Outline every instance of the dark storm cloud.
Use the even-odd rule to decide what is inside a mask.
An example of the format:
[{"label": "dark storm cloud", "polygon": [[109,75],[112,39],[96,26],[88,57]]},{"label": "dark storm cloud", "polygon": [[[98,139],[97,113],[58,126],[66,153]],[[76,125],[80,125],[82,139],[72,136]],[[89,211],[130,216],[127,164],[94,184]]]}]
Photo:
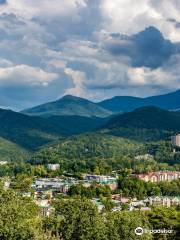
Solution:
[{"label": "dark storm cloud", "polygon": [[124,55],[130,57],[131,61],[131,65],[134,67],[148,67],[152,69],[157,68],[161,66],[174,54],[180,52],[180,49],[177,44],[174,44],[170,41],[165,39],[160,31],[154,27],[148,27],[143,31],[131,36],[124,36],[116,34],[110,34],[114,41],[107,43],[107,48],[112,54],[117,56]]}]

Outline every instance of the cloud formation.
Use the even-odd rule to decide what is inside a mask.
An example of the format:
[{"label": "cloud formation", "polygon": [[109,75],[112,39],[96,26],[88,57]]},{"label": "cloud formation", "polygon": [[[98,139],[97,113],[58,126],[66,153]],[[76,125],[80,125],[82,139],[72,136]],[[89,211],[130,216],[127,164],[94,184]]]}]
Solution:
[{"label": "cloud formation", "polygon": [[131,63],[133,67],[143,67],[156,68],[161,66],[174,54],[180,53],[180,48],[175,44],[170,41],[165,39],[160,31],[153,26],[147,28],[143,31],[131,36],[127,36],[118,34],[111,34],[111,38],[107,42],[107,47],[110,52],[115,55],[122,55],[127,56],[131,58]]},{"label": "cloud formation", "polygon": [[9,0],[5,5],[6,1],[0,1],[0,97],[0,105],[16,109],[20,109],[56,99],[66,94],[71,94],[88,98],[92,100],[99,100],[116,95],[127,95],[146,96],[175,90],[179,88],[180,76],[179,72],[180,62],[180,3],[176,0],[169,1],[143,0],[136,1],[132,0],[50,0]]},{"label": "cloud formation", "polygon": [[58,75],[54,73],[49,73],[39,68],[35,68],[30,66],[24,65],[15,65],[17,66],[13,66],[4,68],[0,68],[0,86],[10,86],[14,85],[16,86],[20,85],[31,86],[39,86],[39,85],[44,87],[48,86],[49,83],[58,77]]}]

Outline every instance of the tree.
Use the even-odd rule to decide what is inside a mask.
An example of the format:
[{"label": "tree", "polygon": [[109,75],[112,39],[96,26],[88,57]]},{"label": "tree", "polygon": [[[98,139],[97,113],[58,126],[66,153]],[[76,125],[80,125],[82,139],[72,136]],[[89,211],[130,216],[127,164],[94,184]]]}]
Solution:
[{"label": "tree", "polygon": [[153,229],[160,229],[173,230],[173,233],[169,234],[158,234],[158,236],[154,234],[154,239],[161,239],[168,240],[166,239],[177,240],[179,239],[180,230],[179,232],[180,226],[180,212],[175,210],[174,208],[168,208],[160,206],[161,207],[154,207],[147,215],[150,223]]},{"label": "tree", "polygon": [[28,176],[25,174],[18,174],[15,179],[11,182],[11,187],[15,190],[21,192],[26,192],[31,191],[31,186],[33,182],[32,178]]},{"label": "tree", "polygon": [[41,235],[40,234],[40,230],[39,228],[40,224],[40,220],[38,217],[38,210],[34,203],[33,203],[28,199],[24,199],[11,190],[4,191],[3,189],[0,189],[0,239],[3,240],[35,240],[37,236]]},{"label": "tree", "polygon": [[[107,226],[108,240],[137,240],[138,238],[139,237],[135,234],[135,230],[137,227],[148,228],[149,228],[149,223],[147,218],[144,213],[139,212],[131,212],[123,211],[121,212],[117,212],[108,214],[107,219],[108,219],[107,224]],[[140,239],[144,240],[148,240],[152,239],[152,235],[144,233],[140,238]]]},{"label": "tree", "polygon": [[56,203],[56,210],[62,217],[61,223],[59,229],[59,235],[65,240],[95,240],[93,239],[100,240],[107,240],[106,235],[106,227],[103,218],[98,212],[97,208],[90,200],[84,199],[78,199],[74,200],[70,199],[71,200],[63,200],[58,203]]}]

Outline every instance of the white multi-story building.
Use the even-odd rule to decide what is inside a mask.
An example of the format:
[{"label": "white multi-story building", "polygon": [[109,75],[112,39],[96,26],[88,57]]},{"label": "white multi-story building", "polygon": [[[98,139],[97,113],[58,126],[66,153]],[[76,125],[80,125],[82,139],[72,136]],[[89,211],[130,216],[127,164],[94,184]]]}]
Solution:
[{"label": "white multi-story building", "polygon": [[180,134],[178,134],[176,135],[171,137],[171,141],[173,146],[178,147],[180,147]]}]

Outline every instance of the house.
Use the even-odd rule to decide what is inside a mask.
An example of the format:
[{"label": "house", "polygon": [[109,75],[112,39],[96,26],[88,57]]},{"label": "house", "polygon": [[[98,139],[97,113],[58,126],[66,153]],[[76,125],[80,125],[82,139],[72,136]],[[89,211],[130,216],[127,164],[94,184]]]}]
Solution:
[{"label": "house", "polygon": [[47,164],[47,168],[52,171],[56,171],[60,169],[60,164]]},{"label": "house", "polygon": [[169,181],[176,180],[180,178],[180,172],[174,171],[161,171],[157,172],[153,172],[142,174],[135,174],[136,177],[146,182],[150,181],[151,182],[158,182],[156,183],[163,181]]},{"label": "house", "polygon": [[164,196],[157,196],[153,197],[150,197],[146,200],[148,201],[150,205],[158,205],[156,206],[162,205],[168,207],[172,206],[176,206],[180,205],[180,197]]},{"label": "house", "polygon": [[139,155],[134,158],[137,160],[144,160],[153,159],[153,155],[149,154],[145,154],[143,155]]},{"label": "house", "polygon": [[53,214],[54,210],[55,209],[49,206],[47,207],[41,207],[40,210],[40,215],[43,217],[50,217],[51,214]]},{"label": "house", "polygon": [[0,161],[0,165],[2,166],[8,164],[8,162],[6,161]]},{"label": "house", "polygon": [[54,211],[54,209],[55,208],[51,207],[49,200],[36,200],[35,203],[39,206],[40,210],[40,215],[44,217],[49,217]]}]

